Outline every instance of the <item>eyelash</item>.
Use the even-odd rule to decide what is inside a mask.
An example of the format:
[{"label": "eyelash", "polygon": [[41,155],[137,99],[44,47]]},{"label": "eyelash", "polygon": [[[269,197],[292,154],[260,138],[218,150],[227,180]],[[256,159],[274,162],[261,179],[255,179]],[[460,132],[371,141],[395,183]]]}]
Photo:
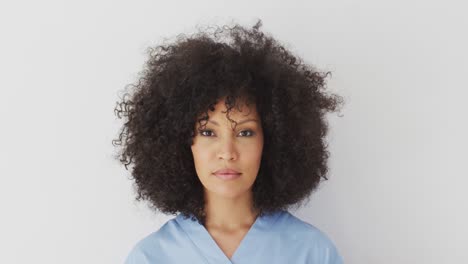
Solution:
[{"label": "eyelash", "polygon": [[[248,136],[243,136],[246,137],[251,137],[255,135],[255,131],[254,133],[253,131],[249,129],[250,130],[243,130],[240,132],[250,132],[250,135]],[[212,130],[206,129],[208,130],[203,130],[199,132],[200,135],[204,137],[209,137],[211,136],[206,136],[202,134],[205,132],[213,132]]]}]

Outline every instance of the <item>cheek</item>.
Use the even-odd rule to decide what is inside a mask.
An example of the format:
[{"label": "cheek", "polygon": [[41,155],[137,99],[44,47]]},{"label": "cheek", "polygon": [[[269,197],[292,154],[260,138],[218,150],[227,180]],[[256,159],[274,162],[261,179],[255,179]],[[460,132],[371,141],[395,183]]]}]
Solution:
[{"label": "cheek", "polygon": [[261,156],[262,150],[262,146],[256,144],[252,144],[246,148],[243,152],[244,156],[248,156],[250,158],[248,159],[256,158],[260,156]]},{"label": "cheek", "polygon": [[194,146],[196,145],[192,146],[192,153],[196,169],[199,171],[205,169],[207,169],[207,164],[209,164],[209,153],[205,150],[199,146]]},{"label": "cheek", "polygon": [[262,142],[256,142],[247,146],[243,151],[243,159],[247,162],[252,166],[256,167],[259,166],[260,161],[262,156],[263,146]]},{"label": "cheek", "polygon": [[260,136],[255,142],[250,145],[251,147],[251,151],[252,155],[258,156],[262,156],[261,155],[263,148],[264,141],[262,136]]}]

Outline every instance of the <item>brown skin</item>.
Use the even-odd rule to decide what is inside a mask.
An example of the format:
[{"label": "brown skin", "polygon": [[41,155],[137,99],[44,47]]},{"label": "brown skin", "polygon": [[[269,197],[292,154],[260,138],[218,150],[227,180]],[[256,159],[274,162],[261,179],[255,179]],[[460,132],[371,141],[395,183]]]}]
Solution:
[{"label": "brown skin", "polygon": [[[191,147],[197,174],[204,188],[205,193],[206,227],[220,230],[231,231],[245,228],[251,225],[257,216],[253,208],[252,186],[257,176],[260,165],[263,147],[263,133],[259,116],[254,105],[249,108],[243,106],[240,111],[234,110],[229,116],[239,124],[234,129],[224,113],[226,109],[224,99],[215,105],[215,111],[211,113],[205,128],[195,136],[194,143]],[[239,178],[228,180],[219,179],[212,173],[217,170],[225,168],[233,169],[241,173]],[[239,123],[244,120],[251,120],[244,123]],[[214,120],[218,125],[209,122]]]},{"label": "brown skin", "polygon": [[[215,241],[228,258],[231,258],[241,241],[255,221],[258,213],[253,209],[253,201],[252,186],[256,178],[260,165],[264,141],[260,118],[254,106],[250,107],[242,106],[240,111],[232,111],[230,117],[239,124],[233,129],[231,121],[227,119],[225,113],[226,109],[224,98],[214,106],[215,110],[209,116],[209,120],[204,130],[198,133],[194,138],[194,143],[191,147],[197,174],[204,187],[205,197],[206,222],[205,227]],[[222,168],[230,168],[242,173],[240,177],[232,180],[221,180],[212,173]],[[210,122],[215,121],[218,125]]]}]

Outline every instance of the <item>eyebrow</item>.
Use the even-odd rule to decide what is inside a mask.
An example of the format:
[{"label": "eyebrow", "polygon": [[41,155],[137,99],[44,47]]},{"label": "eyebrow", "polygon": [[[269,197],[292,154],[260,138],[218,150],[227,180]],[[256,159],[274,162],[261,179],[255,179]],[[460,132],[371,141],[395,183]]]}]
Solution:
[{"label": "eyebrow", "polygon": [[[241,121],[236,124],[239,125],[249,122],[258,122],[258,120],[254,119],[248,119]],[[219,126],[219,123],[215,121],[211,120],[209,120],[207,121],[217,126]]]}]

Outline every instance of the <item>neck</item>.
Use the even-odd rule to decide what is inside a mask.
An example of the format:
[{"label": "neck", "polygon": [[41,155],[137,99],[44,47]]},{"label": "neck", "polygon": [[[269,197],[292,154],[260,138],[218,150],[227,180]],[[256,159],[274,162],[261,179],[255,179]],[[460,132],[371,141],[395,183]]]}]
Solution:
[{"label": "neck", "polygon": [[253,198],[251,190],[244,195],[237,197],[225,197],[219,196],[205,189],[205,209],[206,213],[205,228],[232,231],[242,229],[249,229],[251,225],[256,221],[257,213],[253,208]]}]

